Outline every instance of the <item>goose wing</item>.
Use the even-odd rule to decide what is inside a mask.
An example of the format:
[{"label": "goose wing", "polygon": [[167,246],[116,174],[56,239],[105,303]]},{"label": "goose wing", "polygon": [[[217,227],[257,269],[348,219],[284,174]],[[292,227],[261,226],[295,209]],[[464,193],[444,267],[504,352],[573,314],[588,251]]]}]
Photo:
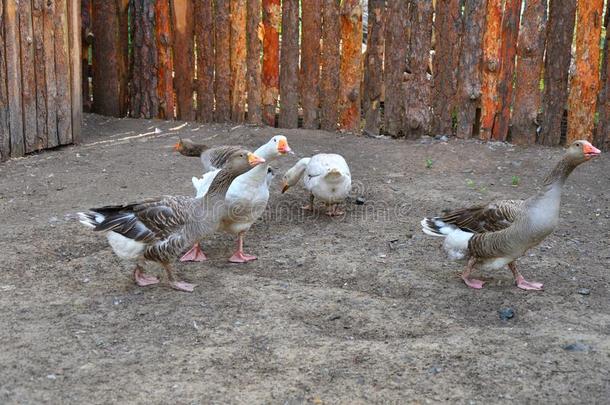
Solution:
[{"label": "goose wing", "polygon": [[477,233],[492,232],[501,230],[510,226],[523,211],[523,200],[503,200],[485,205],[459,209],[445,212],[439,219],[448,224],[452,224],[461,229],[468,232]]}]

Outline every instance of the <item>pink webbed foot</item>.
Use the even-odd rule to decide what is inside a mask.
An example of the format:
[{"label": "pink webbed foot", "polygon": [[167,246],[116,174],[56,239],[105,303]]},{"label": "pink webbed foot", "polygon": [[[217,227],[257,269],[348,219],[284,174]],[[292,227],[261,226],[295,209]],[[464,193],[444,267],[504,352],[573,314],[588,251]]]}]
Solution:
[{"label": "pink webbed foot", "polygon": [[192,284],[182,281],[172,281],[169,283],[172,288],[179,291],[188,292],[193,292],[193,291],[196,286],[196,284]]},{"label": "pink webbed foot", "polygon": [[310,204],[308,204],[301,207],[301,209],[305,211],[313,211],[313,206]]},{"label": "pink webbed foot", "polygon": [[134,279],[137,285],[141,287],[152,285],[159,283],[159,279],[157,277],[144,274],[140,268],[138,266],[134,272]]},{"label": "pink webbed foot", "polygon": [[517,287],[524,290],[543,290],[543,284],[541,283],[529,281],[525,280],[523,276],[518,276],[516,282]]},{"label": "pink webbed foot", "polygon": [[474,289],[482,289],[485,282],[481,280],[463,277],[462,278],[463,280],[466,285]]},{"label": "pink webbed foot", "polygon": [[257,256],[245,254],[243,251],[237,251],[229,258],[229,262],[236,263],[244,263],[258,259],[257,258]]},{"label": "pink webbed foot", "polygon": [[336,216],[340,216],[345,214],[345,212],[341,210],[336,206],[333,206],[335,207],[329,209],[326,211],[326,215],[331,217]]},{"label": "pink webbed foot", "polygon": [[207,258],[203,251],[201,249],[199,245],[200,244],[195,244],[190,250],[181,257],[179,261],[182,262],[201,262],[207,260]]}]

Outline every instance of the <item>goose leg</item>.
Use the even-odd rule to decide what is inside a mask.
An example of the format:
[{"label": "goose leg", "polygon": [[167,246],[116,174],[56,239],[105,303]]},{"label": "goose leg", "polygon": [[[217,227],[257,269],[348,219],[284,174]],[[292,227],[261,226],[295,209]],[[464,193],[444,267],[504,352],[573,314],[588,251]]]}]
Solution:
[{"label": "goose leg", "polygon": [[462,279],[465,283],[468,286],[475,289],[481,289],[485,282],[481,280],[475,279],[470,278],[470,274],[475,270],[476,258],[472,257],[468,261],[466,268],[462,274]]},{"label": "goose leg", "polygon": [[314,207],[314,196],[315,195],[311,194],[310,195],[309,205],[308,203],[307,205],[300,207],[304,210],[309,211],[313,211]]},{"label": "goose leg", "polygon": [[343,211],[339,209],[339,204],[332,204],[327,210],[326,214],[329,216],[340,216],[344,214],[344,211]]},{"label": "goose leg", "polygon": [[159,279],[157,277],[153,276],[146,275],[143,270],[142,266],[138,263],[135,268],[133,272],[133,276],[135,281],[137,285],[142,287],[151,285],[159,283]]},{"label": "goose leg", "polygon": [[257,259],[257,257],[253,255],[245,254],[243,251],[243,237],[245,232],[243,231],[238,234],[237,249],[235,253],[229,258],[229,262],[236,263],[243,263]]},{"label": "goose leg", "polygon": [[190,262],[188,261],[197,262],[201,262],[207,260],[207,258],[203,251],[202,251],[199,243],[196,243],[191,249],[180,258],[180,262]]},{"label": "goose leg", "polygon": [[510,263],[509,262],[508,266],[512,272],[516,282],[517,287],[526,290],[543,290],[543,284],[537,282],[527,281],[520,273],[517,269],[514,261]]},{"label": "goose leg", "polygon": [[182,281],[177,280],[174,275],[171,266],[168,264],[162,264],[162,265],[166,272],[168,277],[169,283],[172,288],[176,290],[187,292],[192,292],[196,286],[196,284],[192,284]]}]

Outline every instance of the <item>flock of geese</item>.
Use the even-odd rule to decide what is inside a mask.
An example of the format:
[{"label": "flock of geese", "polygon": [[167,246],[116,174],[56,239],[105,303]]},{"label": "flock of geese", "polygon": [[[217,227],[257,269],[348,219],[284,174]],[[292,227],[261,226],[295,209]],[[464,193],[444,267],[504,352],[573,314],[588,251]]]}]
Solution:
[{"label": "flock of geese", "polygon": [[[170,286],[177,290],[191,292],[197,286],[177,279],[172,268],[173,261],[204,261],[206,257],[201,246],[201,240],[215,232],[222,231],[236,235],[238,245],[229,262],[243,263],[255,260],[256,256],[243,252],[244,235],[266,209],[269,198],[269,188],[275,174],[269,163],[280,157],[293,153],[285,136],[277,135],[253,152],[239,146],[230,145],[211,147],[181,139],[173,148],[186,156],[201,157],[204,173],[202,178],[193,177],[195,196],[166,196],[147,199],[130,204],[106,206],[78,213],[80,222],[95,231],[104,232],[112,249],[118,257],[134,264],[133,277],[138,286],[147,286],[159,283],[159,279],[144,272],[145,261],[157,262],[165,269]],[[578,139],[569,146],[563,156],[545,178],[541,190],[526,200],[504,200],[484,205],[446,211],[441,216],[425,218],[421,221],[423,233],[444,238],[443,248],[451,260],[465,260],[467,264],[461,276],[467,286],[477,289],[483,288],[484,281],[470,277],[475,269],[493,270],[508,266],[514,276],[517,287],[526,290],[542,290],[543,284],[526,280],[517,269],[515,262],[529,249],[536,246],[555,229],[558,223],[562,189],[567,178],[576,167],[602,153],[587,141]],[[343,215],[339,207],[351,190],[351,174],[345,159],[337,154],[324,153],[301,159],[283,175],[283,192],[302,181],[310,196],[309,204],[302,209],[313,210],[315,199],[325,203],[327,216]]]}]

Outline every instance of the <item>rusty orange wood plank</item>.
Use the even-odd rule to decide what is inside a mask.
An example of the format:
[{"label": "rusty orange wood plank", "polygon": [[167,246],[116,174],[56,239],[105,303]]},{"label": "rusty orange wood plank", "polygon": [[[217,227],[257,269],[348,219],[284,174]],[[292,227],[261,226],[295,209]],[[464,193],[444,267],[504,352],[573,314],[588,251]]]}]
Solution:
[{"label": "rusty orange wood plank", "polygon": [[216,99],[215,120],[218,122],[226,122],[230,121],[231,115],[231,80],[230,57],[230,0],[216,0],[215,39],[215,81],[214,86]]},{"label": "rusty orange wood plank", "polygon": [[152,118],[157,116],[159,104],[157,90],[157,52],[154,27],[155,23],[154,4],[148,0],[134,0],[130,2],[132,28],[132,48],[131,87],[130,91],[131,99],[131,116],[138,118]]},{"label": "rusty orange wood plank", "polygon": [[570,143],[575,140],[582,139],[592,141],[596,108],[597,96],[600,84],[599,79],[599,47],[601,31],[604,0],[578,0],[577,11],[576,34],[575,73],[570,84],[570,92],[568,100],[568,126],[566,143]]},{"label": "rusty orange wood plank", "polygon": [[82,45],[81,40],[81,12],[79,0],[70,0],[68,7],[70,63],[71,102],[71,113],[72,125],[71,142],[78,143],[81,137],[82,113],[83,109],[81,71],[82,73],[81,61],[82,63],[81,54]]},{"label": "rusty orange wood plank", "polygon": [[498,101],[497,88],[500,66],[500,56],[502,9],[502,0],[488,0],[487,7],[487,18],[484,37],[483,38],[483,57],[481,95],[481,119],[480,138],[484,140],[491,139],[493,127],[499,106]]},{"label": "rusty orange wood plank", "polygon": [[261,73],[261,59],[263,31],[261,19],[261,0],[248,0],[247,5],[247,25],[246,29],[248,38],[247,47],[247,121],[252,124],[262,125]]},{"label": "rusty orange wood plank", "polygon": [[32,9],[31,0],[26,1],[20,1],[18,7],[20,39],[21,63],[22,82],[21,85],[23,112],[24,138],[25,140],[25,154],[37,150],[37,117],[36,94],[35,67],[34,44],[32,21]]},{"label": "rusty orange wood plank", "polygon": [[499,106],[492,132],[492,139],[499,141],[506,141],[508,133],[513,95],[513,85],[516,50],[520,19],[521,0],[506,0],[502,24],[502,41],[500,51],[500,70],[497,89]]},{"label": "rusty orange wood plank", "polygon": [[231,0],[230,4],[231,12],[231,39],[230,43],[231,73],[231,118],[233,122],[244,122],[245,118],[246,88],[246,75],[247,71],[246,58],[247,49],[246,38],[246,0]]},{"label": "rusty orange wood plank", "polygon": [[211,1],[195,1],[195,30],[197,54],[197,119],[202,122],[212,122],[214,118],[214,22],[213,5]]},{"label": "rusty orange wood plank", "polygon": [[157,92],[159,105],[157,117],[164,119],[173,119],[175,106],[174,101],[173,78],[172,39],[170,9],[170,5],[168,0],[155,0],[155,35],[157,47]]},{"label": "rusty orange wood plank", "polygon": [[384,38],[385,32],[385,0],[369,0],[368,6],[369,6],[367,38],[367,48],[364,66],[363,103],[365,118],[365,131],[371,134],[375,135],[379,134],[380,124],[381,99],[383,83],[383,63],[385,42]]},{"label": "rusty orange wood plank", "polygon": [[547,0],[529,0],[525,3],[519,35],[517,53],[518,58],[516,75],[515,92],[511,122],[511,142],[517,144],[534,144],[536,140],[536,134],[538,126],[537,120],[542,96],[540,89],[540,83],[543,65],[544,45],[546,34],[546,20]]},{"label": "rusty orange wood plank", "polygon": [[341,28],[342,48],[340,68],[339,107],[340,107],[339,124],[340,129],[359,133],[360,129],[361,97],[360,90],[362,76],[362,8],[359,0],[343,0],[341,8]]},{"label": "rusty orange wood plank", "polygon": [[174,80],[174,85],[176,93],[177,115],[178,119],[192,121],[195,117],[195,112],[193,107],[194,83],[194,13],[193,0],[172,0],[173,32],[173,40],[174,69],[175,73]]},{"label": "rusty orange wood plank", "polygon": [[320,62],[321,26],[322,22],[321,7],[321,0],[310,0],[302,3],[302,32],[306,33],[307,39],[301,42],[301,62],[300,83],[301,103],[303,111],[303,127],[310,129],[317,129],[319,124],[318,116],[319,102]]},{"label": "rusty orange wood plank", "polygon": [[263,55],[262,78],[262,90],[263,120],[266,125],[275,126],[276,107],[279,94],[279,32],[281,20],[281,0],[262,0],[263,12]]},{"label": "rusty orange wood plank", "polygon": [[281,41],[280,64],[280,109],[278,121],[278,126],[284,128],[296,128],[298,125],[298,79],[299,57],[299,0],[282,0],[282,24]]},{"label": "rusty orange wood plank", "polygon": [[6,69],[7,73],[6,80],[9,112],[10,146],[10,157],[19,157],[25,155],[25,146],[24,142],[21,94],[21,79],[19,29],[17,6],[16,0],[6,0],[4,3],[4,23],[6,62]]},{"label": "rusty orange wood plank", "polygon": [[546,52],[544,70],[544,91],[542,105],[544,106],[541,121],[539,143],[551,146],[560,145],[562,132],[562,123],[568,95],[568,79],[571,57],[571,45],[573,40],[576,6],[576,0],[553,0],[550,4],[549,11],[548,30],[549,34],[546,40]]},{"label": "rusty orange wood plank", "polygon": [[[92,102],[90,93],[89,74],[89,52],[93,42],[92,11],[92,0],[81,0],[81,42],[82,48],[81,53],[82,67],[81,65],[82,73],[81,81],[82,80],[83,109],[88,112],[91,112]],[[47,0],[46,7],[53,7],[53,2]],[[48,35],[45,29],[45,36]]]}]

